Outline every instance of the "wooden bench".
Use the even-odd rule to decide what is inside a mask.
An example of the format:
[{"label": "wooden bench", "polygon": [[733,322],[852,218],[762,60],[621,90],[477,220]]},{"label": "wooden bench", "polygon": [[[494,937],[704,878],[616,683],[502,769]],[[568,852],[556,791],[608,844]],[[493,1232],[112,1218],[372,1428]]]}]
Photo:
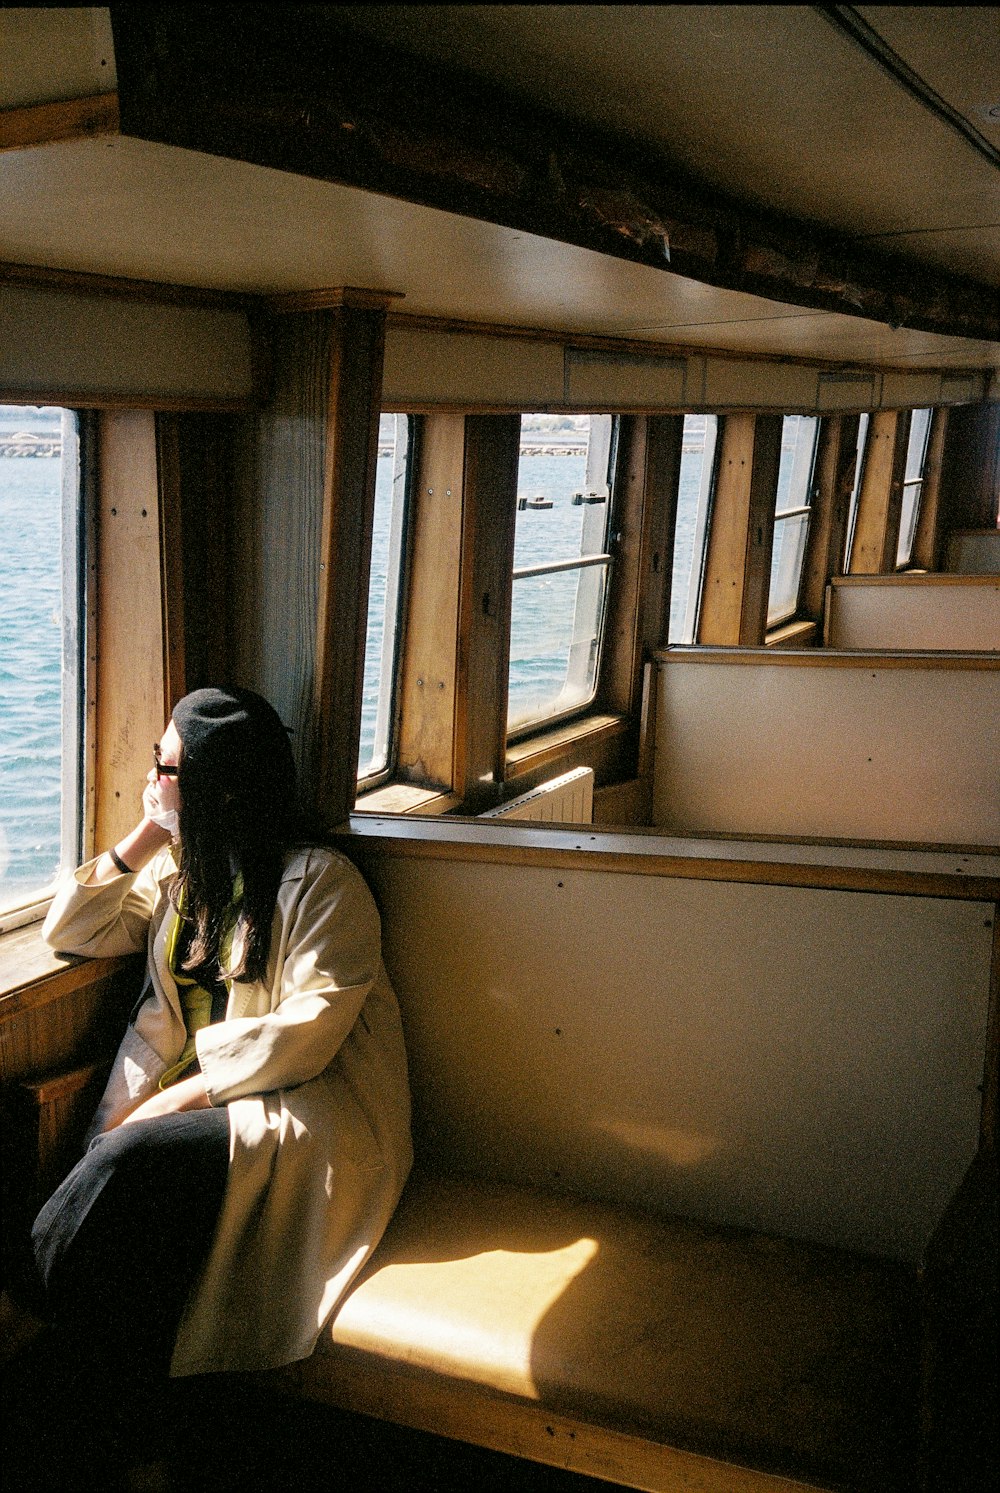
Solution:
[{"label": "wooden bench", "polygon": [[1000,651],[1000,576],[935,573],[837,577],[831,583],[826,593],[825,642],[830,649]]},{"label": "wooden bench", "polygon": [[312,1359],[286,1372],[299,1393],[346,1408],[639,1488],[789,1493],[796,1488],[858,1487],[911,1489],[915,1469],[919,1301],[916,1272],[901,1265],[766,1235],[698,1224],[510,1184],[418,1174],[410,1183],[388,1234]]},{"label": "wooden bench", "polygon": [[386,960],[400,995],[411,1060],[418,1166],[389,1231],[311,1358],[274,1376],[279,1386],[310,1398],[657,1493],[786,1493],[807,1488],[912,1493],[920,1484],[920,1380],[924,1258],[977,1150],[998,857],[958,873],[947,856],[897,856],[895,871],[859,848],[688,843],[648,836],[454,822],[448,825],[364,818],[341,841],[365,870],[381,904]]},{"label": "wooden bench", "polygon": [[692,835],[707,833],[901,842],[914,845],[992,846],[1000,841],[1000,656],[985,654],[677,647],[660,651],[654,732],[653,823],[665,832]]}]

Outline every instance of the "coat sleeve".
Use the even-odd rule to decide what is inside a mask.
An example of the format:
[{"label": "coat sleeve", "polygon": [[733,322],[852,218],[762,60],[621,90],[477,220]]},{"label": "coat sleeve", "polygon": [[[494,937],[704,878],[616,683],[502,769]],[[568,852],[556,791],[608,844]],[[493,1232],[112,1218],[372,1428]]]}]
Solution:
[{"label": "coat sleeve", "polygon": [[211,1104],[220,1106],[242,1097],[296,1086],[318,1075],[336,1055],[354,1025],[381,968],[379,918],[371,895],[354,866],[337,858],[322,857],[307,870],[297,902],[289,915],[283,953],[279,950],[280,972],[277,1005],[267,1014],[224,1021],[202,1029],[196,1036],[197,1051]]},{"label": "coat sleeve", "polygon": [[98,957],[107,957],[145,952],[150,921],[160,893],[160,885],[167,868],[164,856],[158,856],[140,872],[128,875],[120,874],[101,884],[89,885],[85,881],[96,863],[95,858],[64,879],[57,891],[42,927],[42,936],[50,946],[59,952]]}]

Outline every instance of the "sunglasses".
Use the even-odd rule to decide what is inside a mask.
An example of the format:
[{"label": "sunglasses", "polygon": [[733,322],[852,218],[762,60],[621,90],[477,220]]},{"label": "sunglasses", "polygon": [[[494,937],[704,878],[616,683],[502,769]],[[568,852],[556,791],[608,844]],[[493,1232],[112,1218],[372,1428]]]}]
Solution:
[{"label": "sunglasses", "polygon": [[179,772],[178,766],[173,764],[166,764],[161,761],[160,752],[160,743],[154,743],[153,748],[153,756],[154,764],[157,776],[170,777],[177,777]]}]

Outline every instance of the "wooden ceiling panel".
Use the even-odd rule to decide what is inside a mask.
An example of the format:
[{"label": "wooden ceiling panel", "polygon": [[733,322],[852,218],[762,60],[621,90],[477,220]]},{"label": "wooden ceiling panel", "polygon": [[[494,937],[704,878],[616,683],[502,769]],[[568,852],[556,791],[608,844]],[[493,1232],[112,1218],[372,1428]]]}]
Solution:
[{"label": "wooden ceiling panel", "polygon": [[896,365],[991,367],[1000,363],[997,345],[890,328],[860,318],[812,311],[732,291],[538,236],[378,195],[241,163],[121,137],[61,144],[0,155],[0,257],[9,261],[191,286],[266,294],[348,284],[404,292],[403,311],[453,320],[623,337],[695,347]]},{"label": "wooden ceiling panel", "polygon": [[[342,20],[423,56],[454,63],[583,121],[622,132],[724,191],[767,208],[850,233],[897,232],[922,228],[952,228],[1000,222],[1000,176],[945,123],[930,112],[812,6],[352,6],[337,6],[337,24]],[[963,23],[950,21],[949,40]],[[977,8],[956,7],[959,16]]]},{"label": "wooden ceiling panel", "polygon": [[861,16],[921,78],[989,140],[1000,149],[1000,8],[993,6],[864,6],[855,7]]},{"label": "wooden ceiling panel", "polygon": [[[202,140],[155,144],[124,136],[79,141],[0,154],[0,260],[185,285],[268,294],[350,283],[404,293],[406,312],[451,319],[792,356],[833,357],[900,366],[960,358],[977,367],[998,362],[995,343],[901,330],[846,314],[863,305],[867,318],[992,337],[995,299],[968,284],[960,293],[983,317],[920,316],[918,291],[886,275],[885,260],[870,283],[892,289],[881,301],[860,299],[868,265],[887,252],[925,265],[923,299],[936,304],[938,270],[1000,284],[1000,174],[946,121],[926,108],[814,6],[571,6],[304,7],[301,14],[322,27],[319,52],[346,22],[403,51],[403,95],[426,57],[428,87],[454,74],[433,71],[439,60],[499,86],[484,98],[487,117],[501,87],[583,124],[623,135],[747,202],[790,211],[801,221],[777,247],[719,233],[720,266],[740,243],[766,267],[733,276],[705,272],[675,245],[672,270],[617,256],[615,234],[581,235],[498,206],[509,227],[481,220],[495,213],[417,193],[366,178],[314,179],[289,157],[260,166],[218,155]],[[0,10],[0,38],[5,64],[0,106],[85,95],[115,82],[107,10]],[[971,110],[991,79],[988,40],[995,7],[863,7],[865,17],[953,108]],[[795,235],[808,220],[849,230],[862,245],[834,295],[785,304],[811,272],[806,247],[796,260]],[[180,21],[177,79],[182,84],[186,31]],[[447,103],[435,98],[430,118],[448,117]],[[365,39],[360,56],[387,56]]]},{"label": "wooden ceiling panel", "polygon": [[799,311],[776,302],[708,285],[525,232],[351,188],[197,153],[121,137],[65,143],[0,155],[0,257],[12,261],[231,290],[272,293],[347,283],[405,292],[407,310],[460,318],[543,325],[586,317],[597,328],[644,322],[672,325],[751,321]]},{"label": "wooden ceiling panel", "polygon": [[993,284],[1000,284],[1000,222],[990,226],[907,234],[872,235],[872,243],[882,250],[911,253],[928,263]]}]

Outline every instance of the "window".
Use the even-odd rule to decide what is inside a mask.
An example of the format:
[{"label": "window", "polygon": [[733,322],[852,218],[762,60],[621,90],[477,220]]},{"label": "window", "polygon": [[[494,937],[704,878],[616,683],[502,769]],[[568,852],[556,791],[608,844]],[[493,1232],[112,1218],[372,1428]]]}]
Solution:
[{"label": "window", "polygon": [[511,613],[507,730],[509,735],[566,715],[587,705],[595,697],[612,560],[610,552],[613,469],[618,421],[610,415],[551,416],[522,416]]},{"label": "window", "polygon": [[785,414],[783,419],[781,448],[777,488],[767,621],[768,629],[795,616],[798,607],[800,586],[810,515],[814,463],[819,426],[818,417]]},{"label": "window", "polygon": [[848,571],[856,521],[863,474],[869,419],[869,413],[862,413],[859,418],[859,423],[856,446],[855,467],[849,510],[844,560],[844,574]]},{"label": "window", "polygon": [[931,408],[913,409],[911,415],[903,487],[901,517],[896,559],[896,568],[905,567],[910,561],[919,510],[931,415]]},{"label": "window", "polygon": [[390,769],[404,565],[407,502],[413,430],[411,417],[403,414],[381,414],[380,421],[362,701],[362,716],[357,779],[371,783]]},{"label": "window", "polygon": [[49,893],[59,868],[77,863],[80,853],[82,746],[82,565],[80,475],[77,418],[73,412],[54,408],[0,405],[0,780],[0,917],[9,927]]},{"label": "window", "polygon": [[712,502],[718,429],[718,416],[687,413],[684,418],[673,559],[668,639],[670,643],[690,644],[695,640],[701,588],[707,544],[709,516]]}]

